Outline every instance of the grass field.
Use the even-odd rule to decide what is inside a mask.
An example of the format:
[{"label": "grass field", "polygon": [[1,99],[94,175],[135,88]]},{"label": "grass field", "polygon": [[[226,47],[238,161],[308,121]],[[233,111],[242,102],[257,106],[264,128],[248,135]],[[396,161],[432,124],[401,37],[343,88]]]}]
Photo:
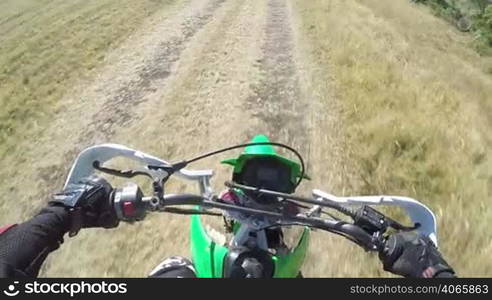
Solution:
[{"label": "grass field", "polygon": [[36,136],[60,105],[59,100],[66,91],[104,61],[106,52],[114,48],[137,28],[141,25],[142,21],[158,9],[175,1],[171,0],[118,1],[114,0],[65,1],[59,0],[6,0],[0,2],[0,107],[0,158],[12,152],[21,140],[28,139]]},{"label": "grass field", "polygon": [[[144,90],[141,96],[123,95],[137,102],[146,100],[139,109],[123,105],[121,116],[137,111],[134,122],[115,125],[115,133],[105,138],[160,155],[181,158],[240,140],[250,133],[247,122],[226,126],[224,115],[216,112],[227,111],[231,120],[247,120],[258,106],[244,106],[258,76],[257,67],[262,64],[262,42],[268,34],[267,2],[215,1],[143,0],[139,1],[121,0],[2,0],[0,5],[0,190],[6,199],[0,201],[0,225],[28,217],[47,200],[38,196],[53,192],[42,184],[62,182],[66,167],[64,160],[73,159],[76,141],[63,139],[69,130],[72,138],[84,137],[84,131],[101,105],[92,99],[73,97],[90,112],[61,123],[64,111],[77,115],[79,110],[64,110],[63,99],[75,88],[91,90],[90,95],[119,99],[120,93],[130,94],[134,88]],[[314,121],[312,146],[316,160],[311,162],[318,174],[310,174],[315,184],[325,186],[334,194],[394,194],[415,197],[430,206],[437,216],[441,250],[460,276],[492,276],[491,196],[492,192],[492,74],[492,57],[480,57],[473,47],[473,37],[458,30],[424,6],[405,0],[287,0],[297,23],[292,26],[298,38],[292,46],[298,55],[304,89],[322,100],[314,106],[323,117]],[[152,217],[146,222],[122,225],[118,230],[85,230],[53,254],[42,274],[50,276],[142,276],[164,255],[186,254],[188,235],[176,234],[187,226],[188,218],[178,216]],[[305,273],[309,276],[386,276],[376,256],[363,253],[357,246],[317,231],[313,240]],[[113,73],[128,74],[125,89],[94,90],[100,74],[107,74],[102,84],[114,82]],[[160,16],[149,36],[134,47],[130,38],[146,30],[144,21],[155,15]],[[157,49],[157,56],[136,57],[142,45]],[[143,70],[161,78],[132,81]],[[122,65],[105,73],[110,54],[112,63],[122,61]],[[177,9],[168,14],[166,8],[177,3],[186,3]],[[113,111],[109,109],[101,114],[110,121]],[[31,139],[50,142],[43,145],[39,142],[26,146]],[[139,60],[145,61],[141,70],[134,70]],[[289,43],[285,28],[279,36]],[[69,128],[54,128],[48,125],[65,124]],[[136,64],[120,60],[120,54]],[[48,127],[53,136],[43,133]],[[82,249],[75,259],[72,253]],[[296,113],[286,111],[286,118]]]},{"label": "grass field", "polygon": [[461,276],[492,276],[492,264],[489,257],[492,250],[492,234],[490,230],[492,179],[491,143],[492,109],[492,77],[484,72],[484,66],[491,62],[481,58],[469,47],[471,37],[459,32],[440,19],[431,15],[424,7],[413,6],[406,1],[379,0],[361,1],[296,1],[303,21],[303,30],[312,44],[312,57],[325,71],[326,79],[335,89],[336,97],[343,109],[342,116],[348,154],[355,170],[355,183],[345,188],[347,194],[390,194],[407,195],[423,201],[437,213],[440,241],[443,253]]}]

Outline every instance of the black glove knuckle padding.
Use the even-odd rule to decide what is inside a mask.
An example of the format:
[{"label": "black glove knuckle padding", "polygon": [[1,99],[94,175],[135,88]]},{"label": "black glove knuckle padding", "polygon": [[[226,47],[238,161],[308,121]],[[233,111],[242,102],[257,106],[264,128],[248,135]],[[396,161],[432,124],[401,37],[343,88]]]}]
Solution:
[{"label": "black glove knuckle padding", "polygon": [[96,176],[91,176],[80,181],[74,184],[70,184],[61,192],[55,195],[54,199],[51,203],[57,205],[61,205],[70,209],[72,224],[70,231],[71,236],[75,235],[81,228],[101,227],[106,228],[112,228],[118,226],[118,220],[113,210],[112,203],[112,194],[113,188],[104,178]]},{"label": "black glove knuckle padding", "polygon": [[442,257],[434,243],[426,236],[420,235],[415,232],[402,232],[396,234],[390,235],[387,240],[384,249],[379,253],[379,257],[382,261],[384,270],[400,275],[410,277],[423,277],[426,269],[432,267],[436,274],[443,271],[451,273],[455,273],[452,269]]}]

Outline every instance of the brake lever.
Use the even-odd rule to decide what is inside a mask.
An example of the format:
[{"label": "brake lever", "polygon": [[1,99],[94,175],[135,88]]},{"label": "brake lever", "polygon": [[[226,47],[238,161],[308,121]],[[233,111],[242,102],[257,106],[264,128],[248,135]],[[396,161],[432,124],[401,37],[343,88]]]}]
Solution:
[{"label": "brake lever", "polygon": [[97,170],[112,175],[125,178],[132,178],[136,176],[145,176],[151,179],[154,192],[154,197],[159,201],[159,206],[163,206],[164,186],[165,183],[174,172],[174,167],[170,166],[150,165],[145,168],[140,167],[135,170],[121,170],[113,169],[101,166],[100,162],[96,160],[93,163],[93,167]]}]

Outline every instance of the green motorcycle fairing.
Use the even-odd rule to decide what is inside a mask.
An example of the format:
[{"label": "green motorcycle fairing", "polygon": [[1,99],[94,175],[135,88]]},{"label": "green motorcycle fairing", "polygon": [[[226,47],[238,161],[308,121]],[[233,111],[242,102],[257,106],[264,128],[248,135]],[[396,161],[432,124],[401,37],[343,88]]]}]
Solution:
[{"label": "green motorcycle fairing", "polygon": [[[199,215],[193,215],[191,218],[191,246],[192,258],[198,278],[223,278],[223,268],[224,260],[228,252],[228,248],[214,242],[208,235],[202,224],[201,219]],[[298,276],[301,267],[305,259],[309,243],[309,237],[310,229],[306,227],[303,232],[296,246],[286,255],[276,255],[272,256],[275,268],[273,278],[286,278]]]}]

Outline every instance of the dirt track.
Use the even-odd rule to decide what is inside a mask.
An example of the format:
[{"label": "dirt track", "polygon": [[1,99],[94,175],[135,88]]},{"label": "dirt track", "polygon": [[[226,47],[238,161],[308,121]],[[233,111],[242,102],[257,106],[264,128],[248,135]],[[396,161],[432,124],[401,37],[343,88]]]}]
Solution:
[{"label": "dirt track", "polygon": [[[33,170],[22,179],[37,184],[21,192],[40,207],[51,192],[61,187],[71,162],[79,151],[90,145],[106,142],[125,144],[170,160],[185,158],[204,151],[248,140],[255,134],[262,133],[269,135],[273,140],[287,143],[301,151],[309,162],[321,161],[322,165],[308,167],[311,172],[334,165],[324,157],[324,153],[336,153],[336,129],[333,125],[334,110],[320,114],[320,97],[310,85],[316,72],[304,53],[295,29],[295,17],[287,0],[250,1],[234,0],[190,0],[176,4],[172,9],[153,15],[140,30],[131,37],[118,49],[108,56],[104,67],[97,71],[97,77],[74,88],[58,113],[58,117],[29,148],[27,157],[41,157],[45,159],[25,162]],[[175,254],[188,255],[188,218],[176,216],[150,216],[144,223],[129,225],[123,224],[116,230],[88,230],[67,242],[51,258],[44,271],[46,276],[143,276],[164,257]],[[217,190],[228,175],[228,169],[218,165],[218,157],[197,164],[197,167],[212,167],[218,171],[215,183]],[[25,217],[33,212],[33,208],[21,207],[10,218]],[[325,175],[311,184],[322,182],[327,190],[334,180]],[[188,188],[183,184],[174,184],[172,188],[182,190]],[[42,146],[63,140],[56,148]],[[9,190],[13,199],[20,194],[19,190]],[[77,250],[77,260],[70,259]]]}]

